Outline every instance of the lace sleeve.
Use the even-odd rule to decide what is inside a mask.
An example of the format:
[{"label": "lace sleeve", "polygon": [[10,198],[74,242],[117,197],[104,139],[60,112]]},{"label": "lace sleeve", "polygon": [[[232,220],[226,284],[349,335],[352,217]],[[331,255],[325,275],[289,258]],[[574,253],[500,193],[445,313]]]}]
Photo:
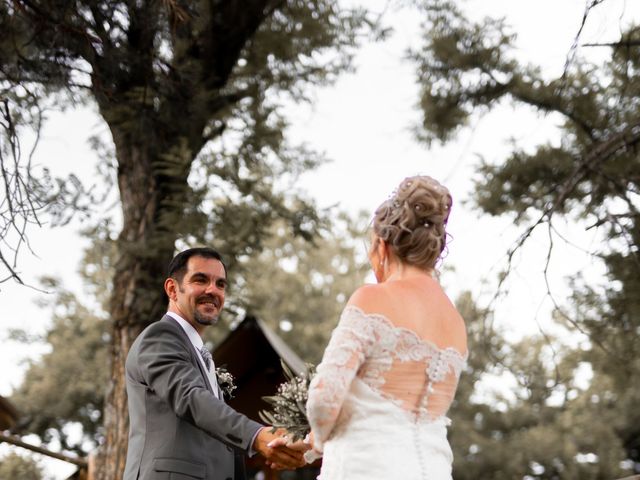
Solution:
[{"label": "lace sleeve", "polygon": [[317,369],[317,373],[310,385],[307,406],[307,413],[311,428],[314,433],[314,449],[321,453],[324,441],[329,437],[341,409],[345,397],[355,376],[365,359],[370,348],[374,341],[374,334],[371,324],[364,322],[361,314],[357,311],[348,307],[343,311],[338,325],[333,332],[321,362]]}]

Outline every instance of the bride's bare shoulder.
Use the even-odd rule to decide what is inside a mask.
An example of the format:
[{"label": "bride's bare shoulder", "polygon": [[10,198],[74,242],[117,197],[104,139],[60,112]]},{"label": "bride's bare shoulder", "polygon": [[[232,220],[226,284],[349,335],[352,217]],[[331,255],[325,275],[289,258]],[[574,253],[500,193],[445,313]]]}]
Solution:
[{"label": "bride's bare shoulder", "polygon": [[360,287],[352,294],[347,303],[349,305],[357,307],[366,313],[372,313],[379,312],[381,307],[388,301],[388,294],[387,290],[383,284],[365,284]]}]

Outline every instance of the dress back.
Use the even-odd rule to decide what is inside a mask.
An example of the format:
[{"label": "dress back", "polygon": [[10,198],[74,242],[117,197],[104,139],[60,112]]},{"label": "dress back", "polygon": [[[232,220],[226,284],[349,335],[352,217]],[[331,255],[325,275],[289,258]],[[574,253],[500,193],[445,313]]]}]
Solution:
[{"label": "dress back", "polygon": [[316,444],[320,444],[328,438],[337,419],[351,383],[357,377],[379,396],[381,402],[390,403],[403,410],[415,422],[431,422],[445,417],[454,397],[460,375],[468,356],[452,347],[441,347],[432,342],[421,339],[413,330],[396,326],[384,315],[366,312],[352,305],[344,309],[337,327],[333,332],[317,374],[311,384],[307,406],[310,422],[314,431]]}]

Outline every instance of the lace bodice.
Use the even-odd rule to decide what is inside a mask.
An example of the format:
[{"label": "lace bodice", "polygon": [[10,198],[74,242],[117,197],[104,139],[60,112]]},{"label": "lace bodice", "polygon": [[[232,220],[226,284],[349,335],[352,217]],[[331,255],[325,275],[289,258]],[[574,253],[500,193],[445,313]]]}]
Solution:
[{"label": "lace bodice", "polygon": [[414,421],[433,421],[445,415],[454,397],[460,374],[466,363],[467,354],[462,354],[453,348],[443,348],[422,339],[412,330],[396,326],[383,315],[366,313],[354,306],[347,306],[342,313],[338,326],[334,330],[315,377],[310,385],[307,412],[315,438],[315,449],[321,452],[323,443],[330,436],[352,382],[357,377],[379,395],[381,401],[393,403],[412,417]]}]

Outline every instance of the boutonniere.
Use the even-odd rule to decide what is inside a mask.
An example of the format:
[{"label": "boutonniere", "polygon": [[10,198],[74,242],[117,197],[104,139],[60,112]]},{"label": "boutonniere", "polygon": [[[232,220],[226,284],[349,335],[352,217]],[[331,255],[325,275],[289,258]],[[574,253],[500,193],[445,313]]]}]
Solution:
[{"label": "boutonniere", "polygon": [[227,370],[223,367],[216,367],[216,375],[217,381],[219,386],[222,391],[224,398],[227,400],[234,398],[233,393],[237,388],[234,382],[234,378],[232,374]]}]

